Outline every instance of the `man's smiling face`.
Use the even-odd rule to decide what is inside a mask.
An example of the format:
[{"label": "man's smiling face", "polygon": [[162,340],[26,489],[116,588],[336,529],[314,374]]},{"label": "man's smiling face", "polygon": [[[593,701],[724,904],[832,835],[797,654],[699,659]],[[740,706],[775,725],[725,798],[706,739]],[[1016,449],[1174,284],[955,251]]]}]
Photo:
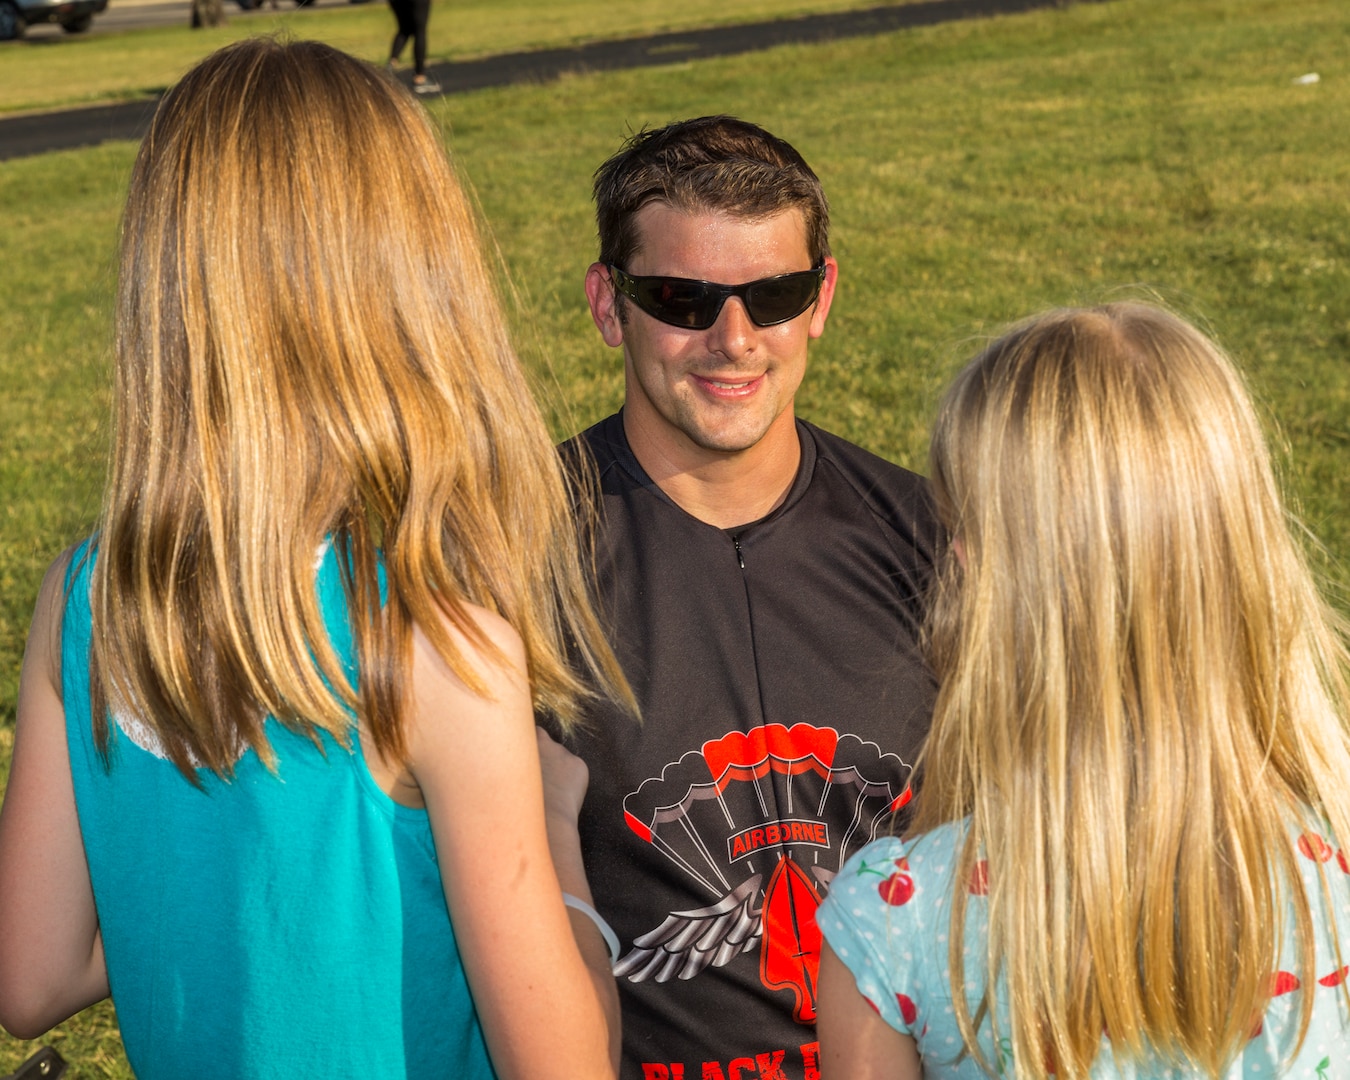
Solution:
[{"label": "man's smiling face", "polygon": [[[794,435],[792,403],[805,372],[808,341],[823,332],[837,272],[833,259],[827,259],[825,281],[818,300],[798,317],[773,327],[756,327],[739,298],[728,298],[713,326],[703,331],[665,325],[624,299],[623,319],[614,311],[601,327],[609,344],[623,344],[626,368],[625,426],[658,444],[667,460],[701,456],[700,452],[734,454],[757,446],[769,433]],[[666,276],[735,284],[812,268],[801,212],[792,209],[768,217],[746,218],[720,212],[682,212],[662,203],[650,203],[635,215],[640,244],[626,271],[633,276]]]}]

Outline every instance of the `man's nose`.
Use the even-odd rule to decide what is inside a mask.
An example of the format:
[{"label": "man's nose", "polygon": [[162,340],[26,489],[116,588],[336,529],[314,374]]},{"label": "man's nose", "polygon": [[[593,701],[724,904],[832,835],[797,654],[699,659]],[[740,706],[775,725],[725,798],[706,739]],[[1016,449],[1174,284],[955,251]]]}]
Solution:
[{"label": "man's nose", "polygon": [[753,350],[756,342],[756,328],[740,298],[732,296],[727,299],[713,326],[708,329],[708,346],[711,351],[735,360]]}]

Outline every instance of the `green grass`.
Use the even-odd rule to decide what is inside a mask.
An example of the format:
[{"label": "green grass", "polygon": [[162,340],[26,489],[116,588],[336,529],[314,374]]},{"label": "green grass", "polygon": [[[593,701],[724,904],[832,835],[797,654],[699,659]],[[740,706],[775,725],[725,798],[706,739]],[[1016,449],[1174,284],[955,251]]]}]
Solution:
[{"label": "green grass", "polygon": [[[1277,442],[1290,492],[1327,548],[1320,569],[1344,585],[1350,536],[1346,515],[1350,434],[1350,156],[1340,136],[1350,104],[1350,8],[1334,0],[1113,0],[1018,16],[648,70],[570,77],[549,86],[493,90],[433,103],[456,159],[471,180],[517,288],[516,324],[556,433],[563,435],[613,410],[621,395],[620,361],[598,340],[585,309],[580,280],[595,248],[588,194],[590,173],[629,130],[681,116],[725,110],[758,120],[793,141],[820,172],[832,204],[841,289],[799,400],[800,413],[890,458],[921,469],[935,399],[962,359],[1000,323],[1047,305],[1153,292],[1211,328],[1245,368]],[[44,565],[93,521],[101,470],[111,248],[118,200],[133,149],[124,144],[0,164],[0,204],[13,209],[0,236],[0,258],[25,289],[0,310],[0,492],[0,734],[12,726],[21,637]],[[65,1043],[84,1076],[121,1076],[105,1010],[66,1025]],[[17,1063],[26,1048],[0,1039],[0,1074]],[[1290,80],[1310,70],[1322,74],[1317,86],[1296,86]]]},{"label": "green grass", "polygon": [[[0,164],[0,205],[6,208],[6,227],[0,231],[0,264],[14,272],[11,281],[24,283],[14,302],[0,306],[0,422],[0,630],[0,729],[12,729],[22,647],[42,571],[57,552],[86,531],[97,512],[105,446],[113,248],[132,150],[125,144]],[[0,742],[0,782],[8,775],[8,747]]]},{"label": "green grass", "polygon": [[[247,36],[281,31],[298,38],[317,38],[371,61],[385,61],[395,26],[387,4],[377,2],[341,9],[295,10],[288,10],[233,16],[223,27],[192,30],[187,25],[102,34],[35,39],[6,45],[0,50],[6,75],[0,83],[0,113],[134,98],[161,91],[174,83],[193,63],[224,44]],[[573,45],[591,41],[845,9],[874,6],[888,0],[741,0],[733,6],[718,0],[687,0],[679,4],[616,4],[608,0],[459,0],[434,7],[427,38],[430,61],[455,61],[503,52]],[[232,3],[226,3],[227,13],[237,12]]]},{"label": "green grass", "polygon": [[[802,411],[907,464],[923,467],[927,423],[938,392],[976,337],[1039,306],[1154,293],[1210,328],[1241,360],[1268,415],[1293,448],[1286,463],[1293,495],[1340,560],[1350,553],[1344,452],[1349,434],[1346,184],[1350,158],[1337,135],[1350,88],[1345,61],[1350,13],[1332,2],[1124,0],[821,46],[784,48],[763,56],[567,80],[545,95],[500,90],[438,105],[508,260],[531,271],[518,277],[529,324],[559,381],[554,424],[567,430],[600,415],[618,399],[618,362],[597,343],[580,299],[580,267],[593,247],[588,174],[627,130],[717,108],[752,117],[790,138],[818,168],[832,203],[842,286],[801,398]],[[1314,69],[1323,77],[1316,86],[1294,86],[1292,78]],[[556,191],[543,214],[533,190]]]}]

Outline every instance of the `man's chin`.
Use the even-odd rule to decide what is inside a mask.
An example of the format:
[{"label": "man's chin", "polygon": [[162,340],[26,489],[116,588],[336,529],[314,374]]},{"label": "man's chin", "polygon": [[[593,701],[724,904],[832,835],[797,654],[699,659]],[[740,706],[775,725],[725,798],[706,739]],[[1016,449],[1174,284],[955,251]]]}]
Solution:
[{"label": "man's chin", "polygon": [[630,439],[636,436],[645,443],[651,438],[658,443],[665,443],[670,451],[679,454],[681,448],[719,456],[732,457],[752,451],[767,440],[774,441],[786,430],[795,445],[795,427],[790,406],[769,416],[762,410],[703,409],[637,410],[630,401],[625,406]]},{"label": "man's chin", "polygon": [[742,453],[755,447],[764,439],[770,425],[739,426],[732,428],[717,428],[689,425],[681,429],[690,442],[702,450],[726,454]]},{"label": "man's chin", "polygon": [[731,456],[744,453],[753,449],[763,441],[764,433],[751,436],[728,436],[708,435],[700,433],[696,435],[690,435],[690,441],[703,451]]},{"label": "man's chin", "polygon": [[719,424],[705,424],[687,423],[678,426],[692,444],[705,451],[728,455],[740,454],[754,449],[767,440],[789,439],[795,445],[795,425],[790,409],[784,409],[771,419],[741,417],[739,423]]}]

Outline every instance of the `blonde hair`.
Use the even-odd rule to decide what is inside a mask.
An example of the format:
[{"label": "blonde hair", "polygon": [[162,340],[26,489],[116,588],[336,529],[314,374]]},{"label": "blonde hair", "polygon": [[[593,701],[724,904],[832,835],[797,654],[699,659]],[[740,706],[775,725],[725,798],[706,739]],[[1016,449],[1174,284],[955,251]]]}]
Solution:
[{"label": "blonde hair", "polygon": [[[1289,836],[1290,822],[1328,822],[1336,836],[1350,842],[1344,634],[1318,592],[1287,521],[1258,418],[1232,362],[1196,329],[1166,311],[1134,303],[1049,312],[1011,329],[962,371],[944,399],[932,441],[931,466],[938,509],[963,549],[941,568],[928,629],[931,657],[941,681],[913,832],[969,817],[954,881],[968,881],[978,859],[988,858],[988,987],[1006,979],[1016,1076],[1065,1079],[1086,1076],[1105,1031],[1119,1060],[1155,1053],[1218,1077],[1240,1051],[1269,1000],[1289,904],[1293,906],[1303,984],[1312,983],[1312,921]],[[955,1011],[968,1049],[984,1064],[974,1036],[992,1007],[987,994],[973,1015],[962,988],[967,889],[957,888],[951,917],[950,958]],[[1311,996],[1304,994],[1298,1040],[1306,1034]]]},{"label": "blonde hair", "polygon": [[[461,679],[476,690],[485,685],[452,642],[443,618],[492,652],[464,607],[470,602],[502,614],[523,637],[536,704],[569,725],[592,689],[633,701],[590,606],[565,477],[510,343],[468,201],[424,112],[405,90],[370,66],[320,43],[252,39],[222,49],[192,69],[161,103],[135,163],[124,217],[117,305],[113,448],[92,587],[94,723],[106,754],[108,704],[152,726],[173,762],[192,780],[197,764],[226,776],[244,746],[272,760],[263,725],[268,715],[315,737],[321,728],[347,744],[355,715],[387,758],[404,755],[404,699],[415,623]],[[358,672],[350,679],[331,646],[315,592],[315,554],[329,538],[337,550],[353,628]]]}]

